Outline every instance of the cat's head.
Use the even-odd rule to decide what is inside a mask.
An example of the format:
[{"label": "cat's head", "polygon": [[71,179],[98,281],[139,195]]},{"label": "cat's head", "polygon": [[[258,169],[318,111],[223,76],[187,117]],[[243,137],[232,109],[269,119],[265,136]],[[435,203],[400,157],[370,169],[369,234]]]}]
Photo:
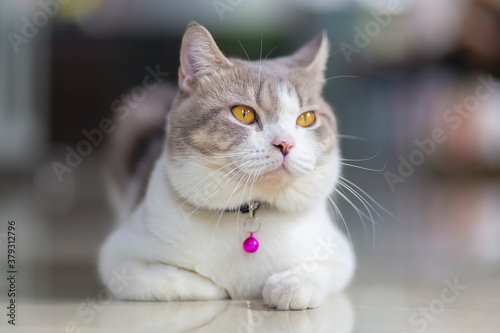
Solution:
[{"label": "cat's head", "polygon": [[267,60],[247,61],[224,57],[208,31],[198,24],[191,24],[184,35],[181,48],[179,75],[179,94],[168,116],[166,156],[169,162],[166,171],[173,187],[182,198],[193,205],[215,210],[235,208],[252,200],[259,200],[279,209],[289,211],[301,210],[323,201],[336,184],[339,172],[339,152],[336,129],[336,120],[332,109],[321,96],[324,80],[324,72],[328,56],[328,42],[324,32],[290,56]]}]

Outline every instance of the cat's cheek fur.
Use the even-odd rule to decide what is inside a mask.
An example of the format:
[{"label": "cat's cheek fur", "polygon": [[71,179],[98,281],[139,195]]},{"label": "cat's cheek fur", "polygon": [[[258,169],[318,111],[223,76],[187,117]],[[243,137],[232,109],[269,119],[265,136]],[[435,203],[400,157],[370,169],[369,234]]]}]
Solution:
[{"label": "cat's cheek fur", "polygon": [[[185,163],[174,166],[165,167],[165,171],[173,188],[188,202],[193,206],[215,210],[238,207],[243,202],[247,202],[256,198],[284,212],[295,212],[310,208],[317,202],[325,201],[338,179],[340,172],[338,151],[335,151],[328,159],[323,162],[318,170],[312,170],[299,176],[293,176],[293,180],[283,185],[279,180],[273,181],[273,176],[267,179],[263,176],[261,181],[256,181],[251,190],[242,186],[224,171],[214,172],[218,169],[209,168],[193,160],[186,160]],[[206,175],[212,175],[208,179]],[[187,177],[181,175],[192,175]],[[251,193],[252,198],[248,197]]]}]

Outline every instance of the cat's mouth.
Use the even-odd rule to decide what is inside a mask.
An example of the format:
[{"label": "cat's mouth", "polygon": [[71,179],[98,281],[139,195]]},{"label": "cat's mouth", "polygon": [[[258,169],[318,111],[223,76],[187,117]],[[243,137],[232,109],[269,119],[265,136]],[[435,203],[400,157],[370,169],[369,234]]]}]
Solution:
[{"label": "cat's mouth", "polygon": [[294,180],[306,174],[312,170],[311,162],[303,159],[297,158],[293,156],[287,155],[289,156],[278,157],[274,162],[270,168],[266,173],[270,176],[273,176],[275,181],[278,181],[282,183],[286,183]]},{"label": "cat's mouth", "polygon": [[282,175],[280,174],[287,175],[291,175],[291,169],[290,171],[285,162],[286,161],[283,161],[280,166],[277,167],[273,172],[277,174],[278,175]]},{"label": "cat's mouth", "polygon": [[285,156],[279,159],[278,160],[277,165],[275,168],[274,172],[278,174],[283,174],[283,175],[292,177],[303,173],[301,168],[297,165],[297,161],[288,156]]},{"label": "cat's mouth", "polygon": [[281,184],[286,183],[292,180],[297,176],[298,170],[296,170],[287,158],[283,157],[275,162],[269,169],[264,172],[262,172],[260,177],[262,182],[270,182],[275,184],[277,183]]},{"label": "cat's mouth", "polygon": [[292,170],[289,164],[289,160],[290,159],[285,156],[278,156],[280,157],[275,157],[273,162],[270,166],[268,173],[282,174],[290,174]]},{"label": "cat's mouth", "polygon": [[288,162],[289,162],[285,157],[282,162],[280,166],[278,167],[277,172],[285,172],[285,173],[290,175],[293,173],[294,173],[292,168]]}]

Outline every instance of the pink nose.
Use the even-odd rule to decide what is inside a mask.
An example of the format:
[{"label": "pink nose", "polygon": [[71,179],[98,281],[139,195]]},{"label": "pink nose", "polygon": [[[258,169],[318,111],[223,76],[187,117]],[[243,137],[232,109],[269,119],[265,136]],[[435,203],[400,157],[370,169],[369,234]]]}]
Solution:
[{"label": "pink nose", "polygon": [[276,147],[280,149],[283,155],[283,156],[287,156],[287,155],[292,148],[294,147],[294,142],[293,138],[289,137],[291,138],[279,138],[274,140],[272,144]]}]

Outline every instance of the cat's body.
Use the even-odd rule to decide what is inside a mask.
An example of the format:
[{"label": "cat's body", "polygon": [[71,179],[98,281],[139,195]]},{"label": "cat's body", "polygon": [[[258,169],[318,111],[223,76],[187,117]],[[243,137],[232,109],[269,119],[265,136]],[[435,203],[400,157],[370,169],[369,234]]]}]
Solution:
[{"label": "cat's body", "polygon": [[[106,286],[120,299],[143,300],[197,300],[227,298],[263,298],[267,305],[280,309],[304,309],[318,306],[329,293],[341,290],[349,281],[355,267],[350,245],[331,220],[327,200],[338,179],[340,159],[333,112],[321,97],[324,69],[328,55],[325,35],[316,39],[290,57],[253,63],[223,57],[204,27],[192,24],[184,36],[179,73],[179,92],[167,116],[166,141],[148,179],[145,195],[131,214],[106,241],[101,250],[99,261],[99,271]],[[255,234],[260,244],[257,253],[246,253],[241,244],[249,235],[249,226],[243,224],[248,215],[239,208],[256,200],[263,206],[255,212],[261,226]],[[234,112],[235,105],[249,106],[255,119],[251,122],[238,120]],[[311,115],[316,119],[306,126],[297,119]]]}]

